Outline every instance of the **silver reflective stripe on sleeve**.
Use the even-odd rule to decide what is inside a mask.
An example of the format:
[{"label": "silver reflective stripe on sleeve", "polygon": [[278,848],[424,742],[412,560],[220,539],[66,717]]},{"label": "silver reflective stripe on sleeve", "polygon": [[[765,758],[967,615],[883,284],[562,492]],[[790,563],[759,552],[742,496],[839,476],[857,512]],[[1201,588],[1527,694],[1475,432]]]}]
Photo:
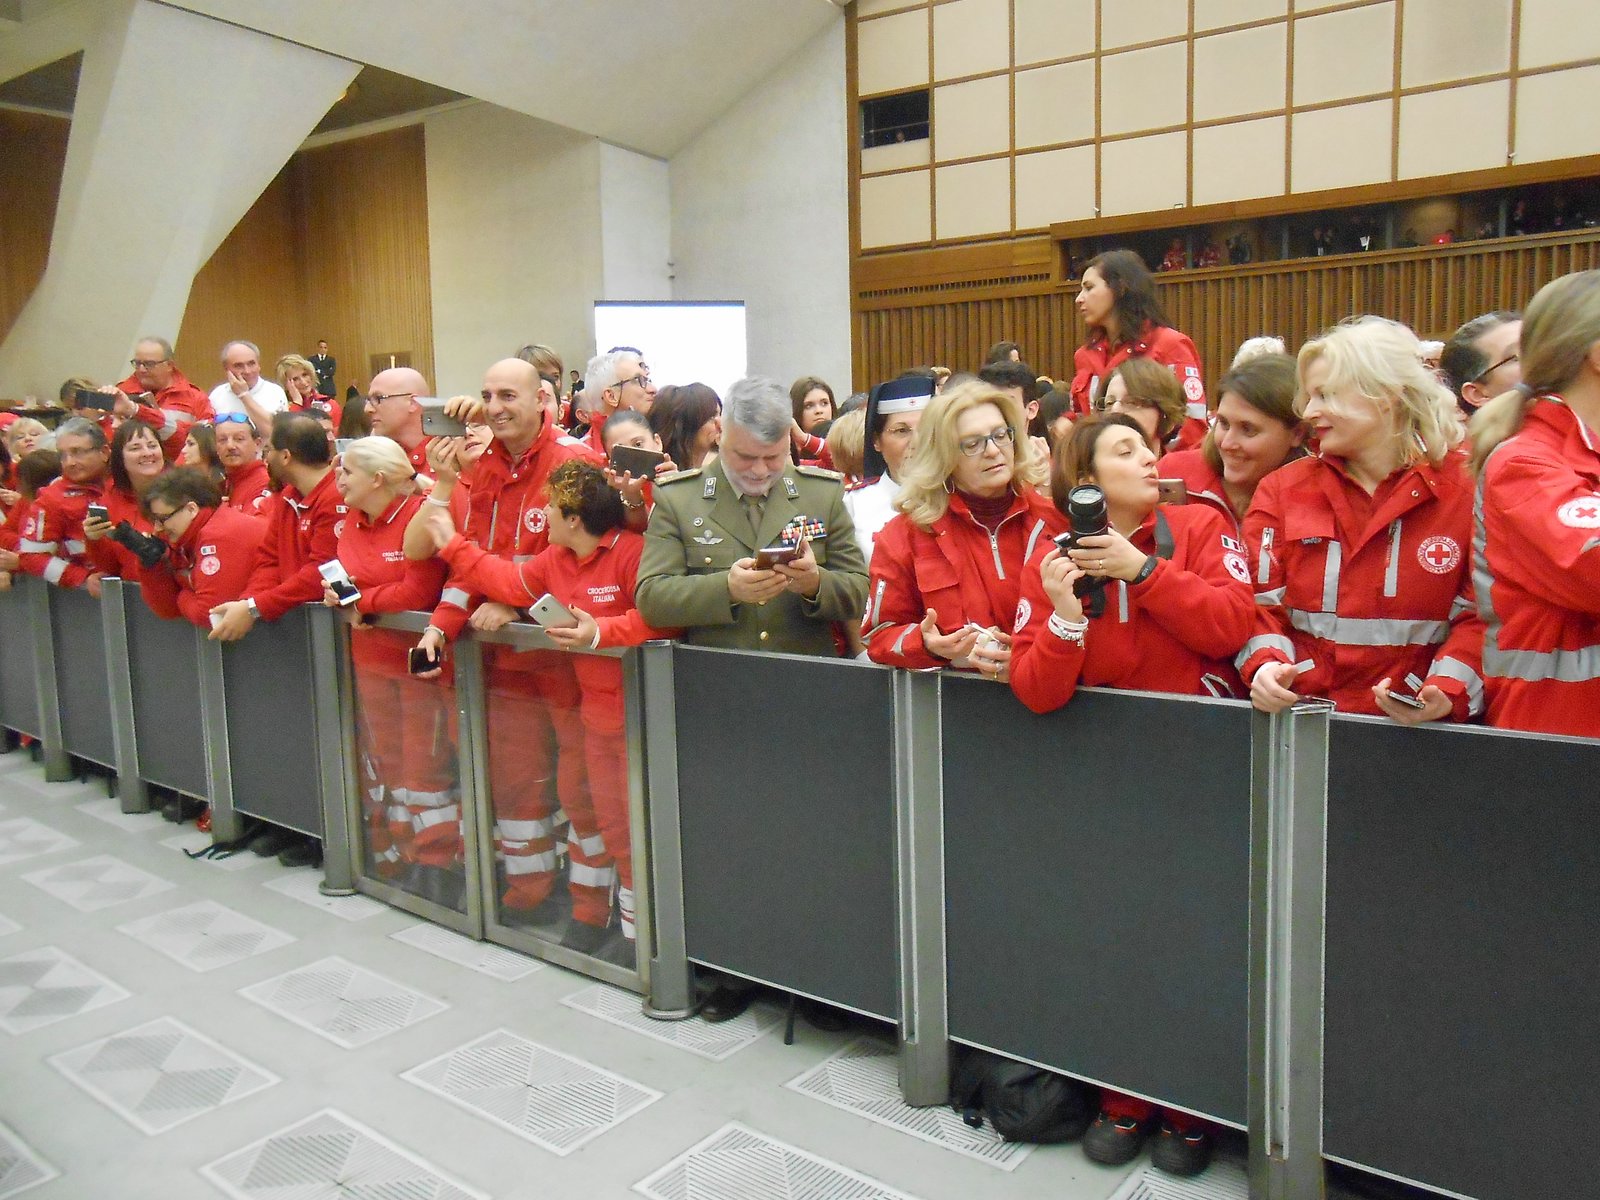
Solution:
[{"label": "silver reflective stripe on sleeve", "polygon": [[161,413],[164,419],[159,436],[164,440],[177,432],[181,422],[191,419],[188,413],[178,410],[162,409]]},{"label": "silver reflective stripe on sleeve", "polygon": [[[872,625],[877,626],[881,620],[881,604],[886,587],[886,579],[879,579],[872,603],[868,610],[870,615],[869,620]],[[870,623],[864,620],[864,624]]]},{"label": "silver reflective stripe on sleeve", "polygon": [[1290,638],[1276,634],[1266,634],[1253,637],[1248,640],[1234,660],[1236,668],[1242,669],[1246,662],[1255,654],[1261,651],[1270,649],[1279,651],[1292,661],[1295,657],[1295,650]]},{"label": "silver reflective stripe on sleeve", "polygon": [[1203,401],[1199,403],[1190,403],[1186,404],[1186,415],[1190,418],[1204,421],[1208,420],[1209,414],[1207,406]]},{"label": "silver reflective stripe on sleeve", "polygon": [[1258,606],[1268,607],[1282,604],[1286,591],[1285,586],[1268,591],[1255,593],[1255,601]]},{"label": "silver reflective stripe on sleeve", "polygon": [[891,649],[891,653],[898,655],[904,653],[904,646],[906,639],[913,628],[917,628],[917,626],[907,625],[894,643]]},{"label": "silver reflective stripe on sleeve", "polygon": [[1289,608],[1288,615],[1292,626],[1315,637],[1348,646],[1385,646],[1436,645],[1446,640],[1450,629],[1449,621],[1413,621],[1379,618],[1346,618],[1330,612],[1310,612]]},{"label": "silver reflective stripe on sleeve", "polygon": [[1390,598],[1397,596],[1399,562],[1402,528],[1402,520],[1397,518],[1391,525],[1391,537],[1389,558],[1386,570],[1383,595]]},{"label": "silver reflective stripe on sleeve", "polygon": [[1035,525],[1028,538],[1025,549],[1025,553],[1022,560],[1025,564],[1031,559],[1040,536],[1044,530],[1044,521],[1039,521]]},{"label": "silver reflective stripe on sleeve", "polygon": [[457,588],[446,588],[441,595],[441,603],[447,603],[465,609],[471,597],[465,590]]},{"label": "silver reflective stripe on sleeve", "polygon": [[86,542],[79,540],[74,540],[68,539],[64,544],[65,551],[69,554],[80,555],[86,553],[87,547]]},{"label": "silver reflective stripe on sleeve", "polygon": [[23,539],[18,542],[18,553],[54,553],[57,549],[58,543],[54,541],[46,542]]},{"label": "silver reflective stripe on sleeve", "polygon": [[1474,603],[1463,595],[1457,595],[1453,601],[1449,616],[1451,621],[1474,611]]},{"label": "silver reflective stripe on sleeve", "polygon": [[1342,562],[1342,545],[1336,540],[1330,539],[1326,544],[1326,555],[1323,586],[1322,609],[1325,614],[1332,614],[1337,610],[1338,588]]},{"label": "silver reflective stripe on sleeve", "polygon": [[1477,716],[1483,711],[1484,701],[1484,686],[1482,678],[1466,664],[1452,657],[1441,657],[1433,663],[1430,674],[1444,676],[1455,680],[1465,685],[1468,701],[1468,716]]},{"label": "silver reflective stripe on sleeve", "polygon": [[1502,650],[1486,643],[1484,649],[1484,663],[1487,675],[1527,682],[1554,681],[1568,683],[1587,682],[1600,679],[1600,644],[1575,649],[1544,652],[1528,650]]},{"label": "silver reflective stripe on sleeve", "polygon": [[42,575],[46,582],[53,584],[58,584],[64,575],[68,564],[66,560],[59,558],[51,558],[44,568]]}]

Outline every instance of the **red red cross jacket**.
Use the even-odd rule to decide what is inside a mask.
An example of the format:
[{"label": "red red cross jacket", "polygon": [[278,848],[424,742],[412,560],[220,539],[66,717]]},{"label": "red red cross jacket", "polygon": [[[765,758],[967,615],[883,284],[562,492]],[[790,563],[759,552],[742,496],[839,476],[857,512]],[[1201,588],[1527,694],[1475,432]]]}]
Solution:
[{"label": "red red cross jacket", "polygon": [[[1013,691],[1033,712],[1051,712],[1067,703],[1079,685],[1229,697],[1237,691],[1238,679],[1230,660],[1248,636],[1253,622],[1253,604],[1240,542],[1218,514],[1203,505],[1159,507],[1172,534],[1172,558],[1159,561],[1152,574],[1136,585],[1117,580],[1107,584],[1105,610],[1091,618],[1081,646],[1059,636],[1047,626],[1055,607],[1045,591],[1039,563],[1052,548],[1048,543],[1037,549],[1025,572],[1014,634],[1011,680]],[[1156,552],[1156,516],[1154,511],[1129,540],[1146,554]]]},{"label": "red red cross jacket", "polygon": [[[133,418],[154,428],[168,461],[178,461],[190,428],[197,422],[212,419],[214,413],[207,394],[194,385],[179,371],[174,369],[171,383],[154,396],[154,406],[140,405]],[[135,375],[117,383],[117,388],[131,397],[138,396],[145,390]]]},{"label": "red red cross jacket", "polygon": [[1488,723],[1501,727],[1600,738],[1600,438],[1556,396],[1541,397],[1529,411],[1522,429],[1491,452],[1480,480],[1475,515],[1476,598],[1485,624],[1482,671],[1489,687]]},{"label": "red red cross jacket", "polygon": [[1236,660],[1247,684],[1263,663],[1312,661],[1314,667],[1291,684],[1297,694],[1332,699],[1341,711],[1381,715],[1370,689],[1386,676],[1399,691],[1410,672],[1443,690],[1454,702],[1454,720],[1481,714],[1485,695],[1480,670],[1483,628],[1472,601],[1468,549],[1471,531],[1472,484],[1459,450],[1436,468],[1427,463],[1398,470],[1370,496],[1348,477],[1340,460],[1313,456],[1287,464],[1261,481],[1244,524],[1258,606],[1255,632]]},{"label": "red red cross jacket", "polygon": [[1194,343],[1187,335],[1168,326],[1160,326],[1147,322],[1137,338],[1111,347],[1102,335],[1077,348],[1074,357],[1074,376],[1071,387],[1074,408],[1081,414],[1090,412],[1097,398],[1103,394],[1107,377],[1118,365],[1132,357],[1147,357],[1171,369],[1184,391],[1188,419],[1180,429],[1175,449],[1187,449],[1198,445],[1205,435],[1209,422],[1202,368]]},{"label": "red red cross jacket", "polygon": [[253,598],[263,620],[276,620],[301,603],[321,601],[324,586],[318,567],[337,556],[338,543],[348,512],[336,488],[331,468],[304,498],[291,484],[272,495],[263,509],[268,526],[243,598]]},{"label": "red red cross jacket", "polygon": [[951,663],[927,651],[919,628],[928,608],[935,609],[940,632],[953,633],[969,622],[1008,631],[1013,625],[1024,567],[1038,543],[1067,528],[1066,519],[1049,500],[1028,489],[1014,496],[1012,506],[993,535],[973,518],[960,493],[951,494],[948,511],[927,531],[913,524],[906,514],[897,514],[877,535],[871,562],[869,594],[862,629],[869,657],[875,662],[912,669],[947,668]]},{"label": "red red cross jacket", "polygon": [[[547,501],[546,482],[552,469],[573,457],[600,462],[593,452],[546,419],[540,432],[526,452],[514,462],[501,441],[494,440],[452,494],[452,509],[463,537],[491,553],[519,561],[536,555],[548,545],[544,507]],[[431,620],[453,642],[466,624],[469,614],[482,598],[472,587],[452,574]],[[464,489],[467,494],[464,502],[456,499]]]},{"label": "red red cross jacket", "polygon": [[[678,630],[660,630],[649,625],[637,611],[634,598],[643,536],[624,529],[607,534],[592,554],[580,560],[569,547],[551,545],[529,560],[517,562],[487,553],[458,535],[445,548],[441,556],[450,563],[453,578],[464,581],[489,600],[524,608],[548,593],[567,607],[581,609],[595,618],[600,636],[595,648],[637,645],[652,639],[677,637]],[[621,733],[623,726],[621,663],[616,659],[580,653],[573,656],[573,665],[582,693],[582,715],[587,726],[599,733]]]},{"label": "red red cross jacket", "polygon": [[352,510],[339,539],[337,557],[362,593],[355,607],[363,615],[421,610],[430,612],[438,602],[446,575],[445,561],[435,557],[418,561],[405,559],[402,547],[406,528],[424,501],[421,494],[396,498],[376,520],[357,510]]},{"label": "red red cross jacket", "polygon": [[262,517],[273,490],[269,471],[265,463],[255,460],[228,471],[225,483],[225,502],[228,507],[250,516]]},{"label": "red red cross jacket", "polygon": [[101,502],[108,480],[79,485],[61,476],[40,490],[24,523],[18,549],[20,570],[64,587],[81,587],[98,569],[89,555],[83,532],[83,524],[88,504]]},{"label": "red red cross jacket", "polygon": [[202,509],[163,561],[152,568],[136,567],[143,598],[153,612],[166,619],[184,618],[203,630],[209,627],[209,611],[217,605],[242,598],[259,548],[267,531],[265,524],[228,508]]},{"label": "red red cross jacket", "polygon": [[[87,543],[89,557],[102,574],[132,581],[138,578],[139,563],[137,558],[127,549],[107,536]],[[108,485],[100,502],[105,506],[113,526],[125,521],[140,533],[151,534],[154,527],[142,512],[137,496]]]}]

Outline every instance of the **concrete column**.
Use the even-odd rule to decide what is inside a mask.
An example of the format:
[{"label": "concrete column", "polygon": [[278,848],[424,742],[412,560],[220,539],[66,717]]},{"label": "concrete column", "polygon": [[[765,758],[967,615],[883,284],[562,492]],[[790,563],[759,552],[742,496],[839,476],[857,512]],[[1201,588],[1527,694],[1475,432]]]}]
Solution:
[{"label": "concrete column", "polygon": [[[61,379],[77,372],[112,381],[126,375],[128,351],[141,334],[177,335],[195,275],[355,76],[360,64],[147,0],[108,0],[85,50],[48,264],[44,277],[0,349],[0,395],[53,397]],[[188,354],[195,362],[216,350],[205,346]]]}]

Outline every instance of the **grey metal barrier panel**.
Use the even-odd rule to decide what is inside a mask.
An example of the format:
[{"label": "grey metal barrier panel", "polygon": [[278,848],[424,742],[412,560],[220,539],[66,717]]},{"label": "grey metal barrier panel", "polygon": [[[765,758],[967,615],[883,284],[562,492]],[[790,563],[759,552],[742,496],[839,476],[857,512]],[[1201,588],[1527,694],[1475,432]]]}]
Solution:
[{"label": "grey metal barrier panel", "polygon": [[32,631],[26,579],[17,578],[10,589],[0,592],[0,726],[36,737],[40,736],[38,684],[33,662]]},{"label": "grey metal barrier panel", "polygon": [[319,838],[322,830],[321,773],[316,748],[317,727],[308,611],[302,606],[273,623],[260,622],[243,640],[224,646],[223,671],[228,746],[234,810]]},{"label": "grey metal barrier panel", "polygon": [[105,638],[98,601],[84,590],[49,587],[52,637],[64,747],[69,754],[109,767],[116,766]]},{"label": "grey metal barrier panel", "polygon": [[690,959],[888,1020],[899,1016],[892,671],[848,661],[677,647],[674,662],[685,917]]},{"label": "grey metal barrier panel", "polygon": [[209,796],[198,656],[199,631],[187,621],[160,619],[143,601],[136,584],[124,583],[128,652],[141,778],[203,800]]},{"label": "grey metal barrier panel", "polygon": [[942,718],[949,1029],[952,1040],[978,1045],[1242,1127],[1247,1119],[1251,709],[1242,703],[1187,697],[1094,690],[1079,692],[1065,708],[1042,717],[1029,712],[1003,685],[948,675],[943,680]]},{"label": "grey metal barrier panel", "polygon": [[1333,721],[1329,760],[1326,934],[1324,1152],[1328,1157],[1480,1200],[1593,1196],[1597,1186],[1588,1141],[1594,1126],[1593,1086],[1600,1073],[1595,1000],[1600,986],[1600,811],[1593,782],[1600,777],[1600,742],[1451,727],[1406,729],[1369,719],[1342,717]]}]

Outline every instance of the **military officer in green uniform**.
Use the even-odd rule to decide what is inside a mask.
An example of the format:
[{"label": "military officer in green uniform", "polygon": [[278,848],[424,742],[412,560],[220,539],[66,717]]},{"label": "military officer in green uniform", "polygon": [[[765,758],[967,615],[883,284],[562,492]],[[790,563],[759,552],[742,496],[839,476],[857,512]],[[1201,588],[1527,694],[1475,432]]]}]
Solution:
[{"label": "military officer in green uniform", "polygon": [[[752,376],[731,384],[725,398],[720,453],[710,466],[659,477],[638,574],[636,604],[644,619],[656,627],[681,627],[687,644],[829,656],[837,655],[833,624],[860,621],[868,585],[866,566],[843,501],[842,477],[834,472],[792,464],[789,453],[792,410],[787,391],[774,380]],[[758,551],[781,544],[800,547],[794,560],[765,568],[757,563]]]}]

